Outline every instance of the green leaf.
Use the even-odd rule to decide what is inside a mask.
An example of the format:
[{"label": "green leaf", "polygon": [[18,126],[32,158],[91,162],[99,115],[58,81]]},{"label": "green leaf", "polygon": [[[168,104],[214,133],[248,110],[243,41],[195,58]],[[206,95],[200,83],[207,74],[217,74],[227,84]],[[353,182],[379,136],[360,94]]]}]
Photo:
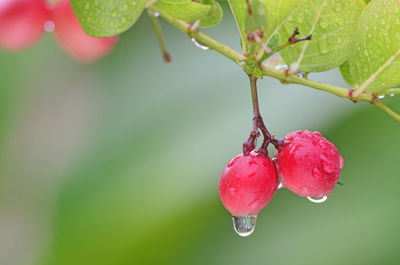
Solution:
[{"label": "green leaf", "polygon": [[247,49],[247,42],[246,23],[246,19],[248,15],[247,10],[246,2],[243,0],[228,0],[228,3],[230,7],[234,17],[240,34],[241,40],[241,44],[243,52],[246,53]]},{"label": "green leaf", "polygon": [[353,79],[350,73],[350,68],[349,63],[347,60],[346,62],[342,64],[339,68],[343,78],[346,82],[352,86],[354,85]]},{"label": "green leaf", "polygon": [[206,16],[200,19],[200,26],[203,27],[209,27],[217,25],[222,19],[223,15],[223,13],[222,9],[220,5],[217,1],[213,0],[198,0],[197,2],[211,6]]},{"label": "green leaf", "polygon": [[342,74],[348,83],[360,91],[365,91],[375,93],[394,87],[400,83],[400,2],[397,0],[373,0],[366,8],[360,18],[354,37],[354,47],[353,52],[348,59],[348,66],[341,67]]},{"label": "green leaf", "polygon": [[[289,16],[298,8],[302,5],[305,0],[250,0],[254,16],[255,26],[257,28],[263,30],[265,43],[269,43],[273,40],[277,40],[277,36],[275,34],[280,28]],[[241,35],[243,51],[245,51],[249,45],[247,41],[247,36],[250,31],[254,30],[254,26],[249,18],[246,3],[244,0],[228,0],[229,4],[236,20],[239,31]],[[285,36],[284,39],[287,40],[289,36]]]},{"label": "green leaf", "polygon": [[171,16],[177,19],[182,20],[186,22],[192,22],[201,19],[205,17],[210,13],[211,5],[207,5],[189,0],[160,0],[151,6],[158,10],[162,10]]},{"label": "green leaf", "polygon": [[137,21],[144,9],[146,0],[85,0],[86,1],[78,0],[71,0],[71,4],[79,21],[86,33],[93,36],[100,37],[105,37],[117,35],[127,30]]},{"label": "green leaf", "polygon": [[352,45],[351,39],[359,17],[365,5],[364,1],[358,0],[350,0],[346,1],[340,0],[307,0],[289,16],[277,33],[283,41],[286,41],[288,36],[292,35],[294,27],[298,27],[302,37],[312,33],[312,40],[300,42],[294,45],[290,45],[281,51],[281,55],[287,64],[294,64],[291,68],[298,68],[307,72],[322,72],[336,67],[342,64],[347,59],[350,54]]}]

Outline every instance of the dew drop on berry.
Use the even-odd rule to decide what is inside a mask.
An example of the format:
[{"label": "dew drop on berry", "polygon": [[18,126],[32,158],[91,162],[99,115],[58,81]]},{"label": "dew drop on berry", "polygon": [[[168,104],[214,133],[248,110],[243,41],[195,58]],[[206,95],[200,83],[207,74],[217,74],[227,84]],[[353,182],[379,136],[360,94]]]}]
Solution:
[{"label": "dew drop on berry", "polygon": [[246,237],[252,234],[254,230],[255,229],[257,216],[237,216],[239,217],[233,216],[233,224],[235,232],[240,236],[245,237]]},{"label": "dew drop on berry", "polygon": [[339,168],[342,169],[344,165],[344,160],[342,156],[339,156]]},{"label": "dew drop on berry", "polygon": [[325,202],[328,198],[327,196],[322,196],[324,197],[306,197],[310,202],[315,203],[321,203]]},{"label": "dew drop on berry", "polygon": [[322,175],[321,171],[316,167],[312,170],[312,174],[314,178],[319,179]]},{"label": "dew drop on berry", "polygon": [[322,162],[324,171],[329,174],[333,172],[334,172],[335,168],[335,165],[331,163],[329,163],[325,161]]}]

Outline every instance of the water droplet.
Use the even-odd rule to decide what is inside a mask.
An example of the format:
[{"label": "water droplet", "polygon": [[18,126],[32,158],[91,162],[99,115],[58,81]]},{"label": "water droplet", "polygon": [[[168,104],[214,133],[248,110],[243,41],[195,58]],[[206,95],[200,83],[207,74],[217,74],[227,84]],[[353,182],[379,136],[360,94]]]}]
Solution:
[{"label": "water droplet", "polygon": [[238,216],[240,217],[233,216],[233,224],[235,232],[240,236],[245,237],[246,237],[253,233],[256,225],[256,222],[257,216]]},{"label": "water droplet", "polygon": [[327,28],[329,24],[327,20],[323,19],[322,19],[320,23],[321,28],[326,29]]},{"label": "water droplet", "polygon": [[54,31],[55,27],[55,23],[53,21],[49,20],[48,20],[46,21],[45,21],[44,25],[44,29],[45,31],[50,33]]},{"label": "water droplet", "polygon": [[239,160],[240,156],[238,156],[230,160],[227,166],[227,167],[231,167]]},{"label": "water droplet", "polygon": [[328,53],[329,49],[329,46],[328,45],[326,36],[322,36],[319,40],[319,49],[322,54],[324,54]]},{"label": "water droplet", "polygon": [[344,161],[343,157],[339,155],[339,168],[342,169],[344,165]]},{"label": "water droplet", "polygon": [[195,46],[203,50],[208,50],[211,49],[207,46],[203,45],[198,42],[197,42],[195,38],[193,38],[191,39],[194,44],[195,44]]},{"label": "water droplet", "polygon": [[395,94],[390,94],[390,98],[391,97],[395,96]]},{"label": "water droplet", "polygon": [[306,78],[307,74],[306,72],[302,71],[297,71],[296,74],[297,77],[302,78]]},{"label": "water droplet", "polygon": [[282,182],[279,182],[278,189],[278,190],[284,188],[284,187]]},{"label": "water droplet", "polygon": [[317,179],[321,178],[322,174],[320,170],[316,167],[312,170],[312,173],[313,177]]},{"label": "water droplet", "polygon": [[383,95],[381,95],[377,97],[379,98],[377,99],[382,99],[386,96]]},{"label": "water droplet", "polygon": [[335,171],[335,165],[329,162],[324,161],[322,162],[324,171],[329,174]]},{"label": "water droplet", "polygon": [[325,202],[328,198],[327,196],[322,196],[324,197],[317,197],[319,198],[311,197],[306,197],[310,202],[317,203],[321,203]]}]

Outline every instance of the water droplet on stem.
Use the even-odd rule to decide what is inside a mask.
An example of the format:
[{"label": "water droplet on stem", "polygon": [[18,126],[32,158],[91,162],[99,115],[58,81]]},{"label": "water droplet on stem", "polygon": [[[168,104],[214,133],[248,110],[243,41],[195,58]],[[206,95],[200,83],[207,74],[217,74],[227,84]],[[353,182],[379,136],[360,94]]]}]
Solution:
[{"label": "water droplet on stem", "polygon": [[254,231],[256,224],[256,222],[257,216],[233,216],[233,224],[235,232],[236,232],[239,236],[246,237],[252,234]]},{"label": "water droplet on stem", "polygon": [[198,42],[197,41],[195,38],[190,39],[192,40],[192,41],[195,45],[197,47],[203,50],[208,50],[211,49],[207,46],[203,45]]}]

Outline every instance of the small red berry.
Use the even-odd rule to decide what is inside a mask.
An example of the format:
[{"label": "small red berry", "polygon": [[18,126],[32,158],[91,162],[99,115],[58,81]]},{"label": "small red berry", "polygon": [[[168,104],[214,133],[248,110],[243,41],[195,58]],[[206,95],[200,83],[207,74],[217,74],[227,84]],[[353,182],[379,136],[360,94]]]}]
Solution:
[{"label": "small red berry", "polygon": [[277,189],[278,185],[278,179],[274,163],[269,157],[265,157],[253,151],[249,155],[245,156],[241,154],[231,160],[222,172],[219,183],[219,192],[221,200],[226,209],[233,215],[233,219],[236,232],[242,236],[248,236],[254,229],[256,217],[261,210],[269,203]]},{"label": "small red berry", "polygon": [[277,160],[277,168],[283,187],[288,189],[297,194],[304,197],[316,197],[321,198],[329,195],[335,186],[340,176],[341,170],[343,166],[343,159],[334,145],[318,132],[311,132],[307,131],[298,131],[288,134],[284,139],[287,143],[278,151],[276,156]]},{"label": "small red berry", "polygon": [[44,25],[48,17],[45,0],[0,0],[0,47],[1,47],[7,50],[16,51],[27,48],[32,45],[37,41],[38,41],[44,31]]},{"label": "small red berry", "polygon": [[74,12],[70,4],[69,0],[62,0],[51,7],[51,17],[55,25],[55,36],[61,47],[74,58],[80,61],[89,63],[97,60],[109,54],[113,49],[118,39],[117,36],[105,38],[98,38],[90,36],[84,32],[76,17]]}]

